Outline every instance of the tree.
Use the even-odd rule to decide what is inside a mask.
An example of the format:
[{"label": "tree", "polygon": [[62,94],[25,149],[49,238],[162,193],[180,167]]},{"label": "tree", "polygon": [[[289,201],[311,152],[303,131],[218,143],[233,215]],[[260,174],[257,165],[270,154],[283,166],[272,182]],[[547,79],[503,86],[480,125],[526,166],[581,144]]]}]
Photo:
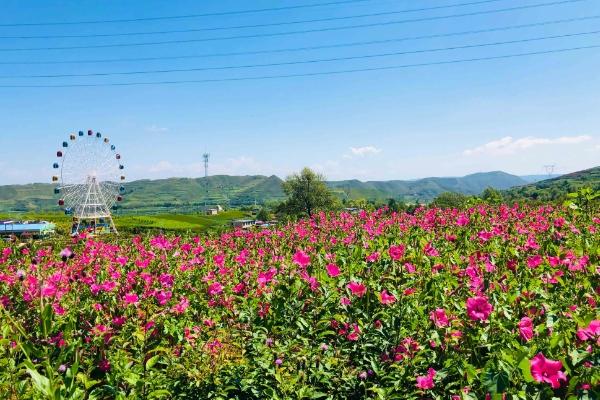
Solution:
[{"label": "tree", "polygon": [[402,202],[400,202],[393,198],[389,198],[387,204],[388,208],[390,212],[397,212],[406,210],[406,205]]},{"label": "tree", "polygon": [[261,208],[256,217],[257,220],[265,222],[265,221],[269,221],[270,217],[268,212],[265,208]]},{"label": "tree", "polygon": [[486,203],[491,204],[498,204],[502,203],[503,199],[503,197],[501,193],[497,190],[491,187],[488,187],[482,192],[481,197]]},{"label": "tree", "polygon": [[311,217],[316,211],[332,209],[336,202],[333,194],[326,184],[324,176],[316,173],[309,168],[305,168],[298,174],[294,174],[286,178],[282,185],[283,190],[288,198],[278,206],[278,211],[284,214],[297,216],[304,215]]},{"label": "tree", "polygon": [[443,192],[436,197],[432,202],[432,206],[443,208],[464,208],[467,204],[469,197],[463,194],[452,192]]}]

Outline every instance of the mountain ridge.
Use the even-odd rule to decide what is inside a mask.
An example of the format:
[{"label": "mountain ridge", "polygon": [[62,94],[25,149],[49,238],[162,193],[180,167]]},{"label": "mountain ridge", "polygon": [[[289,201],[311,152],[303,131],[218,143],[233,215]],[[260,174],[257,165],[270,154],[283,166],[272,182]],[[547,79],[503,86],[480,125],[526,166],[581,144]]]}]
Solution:
[{"label": "mountain ridge", "polygon": [[[207,178],[182,178],[144,179],[128,182],[125,186],[125,200],[121,206],[123,210],[143,210],[159,208],[166,210],[178,208],[197,208],[205,204],[227,204],[236,205],[266,203],[281,200],[285,197],[281,187],[282,179],[276,176],[252,175],[235,176],[227,175],[214,175]],[[473,173],[462,177],[431,177],[414,180],[362,181],[356,179],[327,182],[336,195],[343,199],[365,198],[369,200],[382,200],[393,198],[411,202],[428,202],[443,191],[454,191],[475,196],[488,187],[504,190],[512,187],[526,184],[526,181],[517,176],[500,171]],[[58,197],[53,194],[53,184],[36,183],[23,185],[8,185],[0,186],[0,212],[14,211],[23,212],[56,210]]]}]

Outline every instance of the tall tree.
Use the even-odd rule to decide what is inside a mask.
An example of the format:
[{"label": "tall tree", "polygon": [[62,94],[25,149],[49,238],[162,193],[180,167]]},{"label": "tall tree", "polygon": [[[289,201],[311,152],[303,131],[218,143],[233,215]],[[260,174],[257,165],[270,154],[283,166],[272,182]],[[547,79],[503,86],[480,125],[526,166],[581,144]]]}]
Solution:
[{"label": "tall tree", "polygon": [[304,168],[301,172],[288,176],[281,186],[288,199],[279,205],[279,211],[285,214],[298,216],[303,215],[310,217],[316,212],[322,210],[327,210],[333,208],[336,202],[334,197],[331,191],[326,184],[324,176],[315,172],[308,168]]}]

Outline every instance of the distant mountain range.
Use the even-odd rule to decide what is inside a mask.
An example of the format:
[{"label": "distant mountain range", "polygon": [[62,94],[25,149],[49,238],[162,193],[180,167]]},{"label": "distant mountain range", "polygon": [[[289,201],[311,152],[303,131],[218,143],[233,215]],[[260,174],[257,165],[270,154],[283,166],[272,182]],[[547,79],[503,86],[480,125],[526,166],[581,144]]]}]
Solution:
[{"label": "distant mountain range", "polygon": [[[155,180],[138,180],[126,184],[125,201],[121,204],[124,212],[164,211],[189,208],[195,209],[205,204],[224,204],[239,205],[280,201],[285,197],[281,187],[282,180],[276,176],[239,176],[217,175],[206,178],[174,178]],[[462,177],[436,177],[407,181],[401,180],[364,182],[357,180],[333,181],[327,183],[339,197],[351,199],[364,198],[371,200],[384,200],[391,198],[412,202],[428,202],[443,192],[450,191],[473,195],[479,194],[487,187],[503,190],[527,184],[528,180],[500,171],[473,174]],[[23,212],[56,210],[58,198],[54,195],[52,184],[36,184],[0,186],[0,212],[15,211]]]},{"label": "distant mountain range", "polygon": [[537,174],[539,175],[523,175],[519,177],[521,178],[529,183],[533,183],[544,180],[555,178],[561,176],[560,174],[541,175]]}]

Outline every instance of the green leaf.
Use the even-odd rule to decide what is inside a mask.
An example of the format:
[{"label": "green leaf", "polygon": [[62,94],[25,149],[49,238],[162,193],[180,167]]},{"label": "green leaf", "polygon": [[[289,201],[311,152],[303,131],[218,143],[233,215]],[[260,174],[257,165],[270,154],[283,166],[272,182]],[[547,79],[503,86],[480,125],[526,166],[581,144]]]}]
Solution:
[{"label": "green leaf", "polygon": [[146,363],[146,369],[151,370],[154,366],[159,360],[161,356],[162,355],[155,355],[147,360]]},{"label": "green leaf", "polygon": [[502,370],[498,371],[492,369],[488,369],[484,375],[482,383],[486,388],[489,393],[493,395],[503,393],[507,388],[509,384],[509,376],[507,372]]},{"label": "green leaf", "polygon": [[157,390],[153,391],[148,394],[148,398],[152,399],[153,398],[160,398],[171,397],[171,393],[168,390],[164,389],[160,389],[162,390]]},{"label": "green leaf", "polygon": [[34,365],[29,361],[25,361],[24,364],[28,373],[30,376],[36,388],[43,393],[48,397],[52,396],[49,379],[47,377],[43,376],[36,370]]},{"label": "green leaf", "polygon": [[523,376],[524,380],[529,383],[534,381],[532,374],[531,376],[530,365],[530,360],[526,357],[522,359],[522,360],[519,364],[519,368],[521,369]]}]

